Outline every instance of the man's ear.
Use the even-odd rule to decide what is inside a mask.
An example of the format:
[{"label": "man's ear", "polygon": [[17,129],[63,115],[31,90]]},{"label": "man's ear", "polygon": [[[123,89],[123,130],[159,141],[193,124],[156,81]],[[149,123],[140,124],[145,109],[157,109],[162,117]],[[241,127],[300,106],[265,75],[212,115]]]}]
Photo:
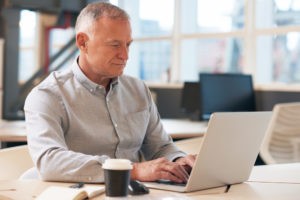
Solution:
[{"label": "man's ear", "polygon": [[87,44],[89,37],[88,39],[88,35],[82,32],[80,32],[76,34],[76,43],[77,47],[81,50],[79,51],[87,52]]}]

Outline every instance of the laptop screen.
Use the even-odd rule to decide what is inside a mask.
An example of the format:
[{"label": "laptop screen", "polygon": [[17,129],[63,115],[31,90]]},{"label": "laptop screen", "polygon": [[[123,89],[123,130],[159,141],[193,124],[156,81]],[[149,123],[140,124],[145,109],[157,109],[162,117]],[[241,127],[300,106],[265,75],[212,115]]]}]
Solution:
[{"label": "laptop screen", "polygon": [[202,120],[208,120],[211,114],[215,112],[219,112],[248,111],[255,111],[255,96],[253,87],[252,82],[252,76],[243,74],[218,74],[200,73],[200,104],[201,116]]}]

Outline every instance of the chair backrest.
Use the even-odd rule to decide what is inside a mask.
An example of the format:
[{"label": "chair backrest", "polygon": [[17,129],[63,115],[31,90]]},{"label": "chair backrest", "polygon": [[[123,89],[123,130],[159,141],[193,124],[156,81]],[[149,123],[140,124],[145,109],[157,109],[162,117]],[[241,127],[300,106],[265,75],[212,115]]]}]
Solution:
[{"label": "chair backrest", "polygon": [[276,104],[273,109],[273,115],[267,131],[266,136],[263,143],[261,148],[260,155],[266,164],[283,163],[300,162],[300,102],[295,102],[291,103],[284,103]]},{"label": "chair backrest", "polygon": [[21,145],[23,146],[11,147],[3,149],[0,149],[0,180],[10,180],[17,179],[27,170],[34,166],[31,157],[30,157],[27,145]]}]

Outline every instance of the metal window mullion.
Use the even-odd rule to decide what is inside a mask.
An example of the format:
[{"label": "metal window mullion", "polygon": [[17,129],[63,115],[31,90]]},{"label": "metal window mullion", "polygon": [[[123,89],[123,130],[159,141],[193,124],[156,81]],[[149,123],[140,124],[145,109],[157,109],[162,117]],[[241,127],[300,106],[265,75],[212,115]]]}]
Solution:
[{"label": "metal window mullion", "polygon": [[256,42],[255,27],[255,1],[253,0],[245,0],[245,12],[246,10],[245,17],[245,28],[244,26],[245,32],[244,38],[245,40],[245,50],[244,54],[245,58],[244,73],[248,73],[253,75],[255,77],[256,69]]},{"label": "metal window mullion", "polygon": [[171,66],[170,72],[171,70],[170,77],[170,81],[173,82],[179,82],[180,80],[180,62],[181,58],[180,51],[181,42],[180,38],[181,30],[181,18],[180,14],[181,14],[180,10],[180,6],[181,0],[174,0],[174,24],[173,29],[172,40],[171,59],[171,63],[170,68]]}]

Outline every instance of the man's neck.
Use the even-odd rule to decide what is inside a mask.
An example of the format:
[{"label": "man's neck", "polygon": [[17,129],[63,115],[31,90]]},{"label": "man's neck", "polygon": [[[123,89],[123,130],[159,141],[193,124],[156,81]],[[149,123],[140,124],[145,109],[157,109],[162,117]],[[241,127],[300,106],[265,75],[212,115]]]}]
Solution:
[{"label": "man's neck", "polygon": [[77,61],[77,62],[81,70],[90,80],[99,85],[103,86],[106,90],[108,93],[110,86],[110,84],[112,80],[112,78],[103,76],[100,76],[96,74],[90,73],[87,71],[89,70],[87,64],[84,60],[85,59],[80,58],[80,55]]}]

